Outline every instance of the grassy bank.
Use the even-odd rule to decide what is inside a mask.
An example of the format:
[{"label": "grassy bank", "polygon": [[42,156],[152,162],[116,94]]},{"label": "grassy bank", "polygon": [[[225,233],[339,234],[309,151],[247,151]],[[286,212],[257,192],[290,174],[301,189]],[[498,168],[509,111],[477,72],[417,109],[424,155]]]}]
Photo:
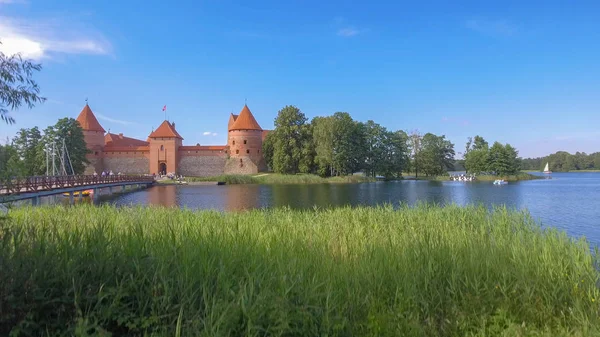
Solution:
[{"label": "grassy bank", "polygon": [[352,176],[345,176],[324,178],[317,175],[307,174],[286,175],[266,173],[267,174],[249,175],[223,175],[211,177],[186,177],[185,179],[190,182],[201,181],[222,181],[228,184],[307,184],[330,183],[355,183],[373,181],[373,179],[367,177],[354,175]]},{"label": "grassy bank", "polygon": [[480,175],[476,176],[476,179],[480,181],[493,181],[499,179],[503,179],[507,181],[518,181],[527,180],[542,179],[545,177],[538,176],[523,172],[521,172],[515,175],[502,176],[490,175]]},{"label": "grassy bank", "polygon": [[242,213],[194,212],[160,208],[87,207],[17,209],[0,225],[0,335],[6,335],[12,329],[20,335],[137,336],[261,336],[568,336],[598,335],[600,326],[598,276],[588,245],[583,241],[575,242],[559,231],[543,231],[524,214],[499,209],[490,214],[485,208],[424,206],[396,211],[391,208],[365,208],[312,211],[271,210]]}]

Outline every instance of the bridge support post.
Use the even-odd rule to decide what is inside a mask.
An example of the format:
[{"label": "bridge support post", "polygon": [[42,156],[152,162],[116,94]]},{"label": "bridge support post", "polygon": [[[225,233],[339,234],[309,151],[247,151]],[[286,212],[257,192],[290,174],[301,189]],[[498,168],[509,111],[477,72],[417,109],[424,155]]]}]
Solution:
[{"label": "bridge support post", "polygon": [[92,199],[93,202],[97,200],[98,198],[99,189],[98,188],[94,188],[93,190],[93,194]]},{"label": "bridge support post", "polygon": [[127,191],[126,190],[126,185],[122,185],[121,190],[123,192]]},{"label": "bridge support post", "polygon": [[78,198],[80,202],[82,201],[83,193],[83,191],[80,191],[79,196]]},{"label": "bridge support post", "polygon": [[31,199],[31,205],[34,206],[39,206],[40,204],[40,198],[41,197],[37,196]]},{"label": "bridge support post", "polygon": [[72,190],[69,194],[70,204],[73,205],[74,203],[74,193]]},{"label": "bridge support post", "polygon": [[111,194],[112,196],[113,192],[113,187],[111,187],[113,186],[109,187],[109,194]]}]

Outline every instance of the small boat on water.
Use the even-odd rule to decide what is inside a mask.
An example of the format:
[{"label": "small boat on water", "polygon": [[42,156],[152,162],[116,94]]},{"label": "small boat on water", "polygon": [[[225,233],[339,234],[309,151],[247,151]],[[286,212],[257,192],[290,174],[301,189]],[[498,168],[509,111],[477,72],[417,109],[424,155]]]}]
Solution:
[{"label": "small boat on water", "polygon": [[508,184],[508,182],[502,179],[498,179],[494,181],[493,184],[496,185],[501,185]]},{"label": "small boat on water", "polygon": [[553,172],[549,170],[549,163],[547,162],[544,169],[543,173],[546,174],[550,174]]},{"label": "small boat on water", "polygon": [[[89,189],[87,190],[73,192],[73,195],[76,197],[80,196],[80,194],[83,196],[88,196],[94,193],[92,189]],[[63,193],[64,196],[70,196],[70,193],[66,192],[67,193]]]}]

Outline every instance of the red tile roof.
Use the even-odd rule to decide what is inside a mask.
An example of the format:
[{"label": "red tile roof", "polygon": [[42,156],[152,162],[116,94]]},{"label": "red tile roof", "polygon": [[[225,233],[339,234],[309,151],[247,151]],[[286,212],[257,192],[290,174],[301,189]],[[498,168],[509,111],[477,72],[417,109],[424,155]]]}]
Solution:
[{"label": "red tile roof", "polygon": [[98,121],[87,103],[82,110],[77,118],[77,120],[84,131],[94,131],[105,132],[105,131]]},{"label": "red tile roof", "polygon": [[128,152],[141,151],[145,152],[149,151],[149,146],[115,146],[109,145],[104,148],[104,153],[111,152],[118,152],[116,151],[123,152]]},{"label": "red tile roof", "polygon": [[229,131],[234,130],[258,130],[262,131],[262,129],[252,114],[247,105],[245,105],[236,119],[235,117],[235,122],[229,127]]},{"label": "red tile roof", "polygon": [[176,138],[183,139],[177,132],[175,129],[175,125],[165,120],[158,128],[149,135],[149,138]]},{"label": "red tile roof", "polygon": [[232,126],[236,120],[238,116],[239,115],[235,115],[232,113],[231,112],[230,117],[228,123],[228,130],[231,129]]},{"label": "red tile roof", "polygon": [[106,146],[121,147],[132,147],[147,146],[150,144],[146,141],[140,140],[133,138],[123,136],[123,134],[117,134],[107,133],[105,136],[105,142]]}]

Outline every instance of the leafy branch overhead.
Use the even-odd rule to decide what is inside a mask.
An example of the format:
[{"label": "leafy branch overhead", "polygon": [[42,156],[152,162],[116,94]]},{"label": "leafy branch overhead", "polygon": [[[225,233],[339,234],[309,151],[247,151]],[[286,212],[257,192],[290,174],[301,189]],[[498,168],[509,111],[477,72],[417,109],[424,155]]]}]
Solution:
[{"label": "leafy branch overhead", "polygon": [[39,96],[40,92],[39,86],[33,79],[33,73],[42,70],[41,64],[37,64],[25,59],[19,54],[15,54],[11,56],[6,55],[0,51],[0,119],[8,124],[12,124],[16,121],[8,112],[16,110],[24,104],[31,109],[38,103],[43,103],[47,98]]}]

